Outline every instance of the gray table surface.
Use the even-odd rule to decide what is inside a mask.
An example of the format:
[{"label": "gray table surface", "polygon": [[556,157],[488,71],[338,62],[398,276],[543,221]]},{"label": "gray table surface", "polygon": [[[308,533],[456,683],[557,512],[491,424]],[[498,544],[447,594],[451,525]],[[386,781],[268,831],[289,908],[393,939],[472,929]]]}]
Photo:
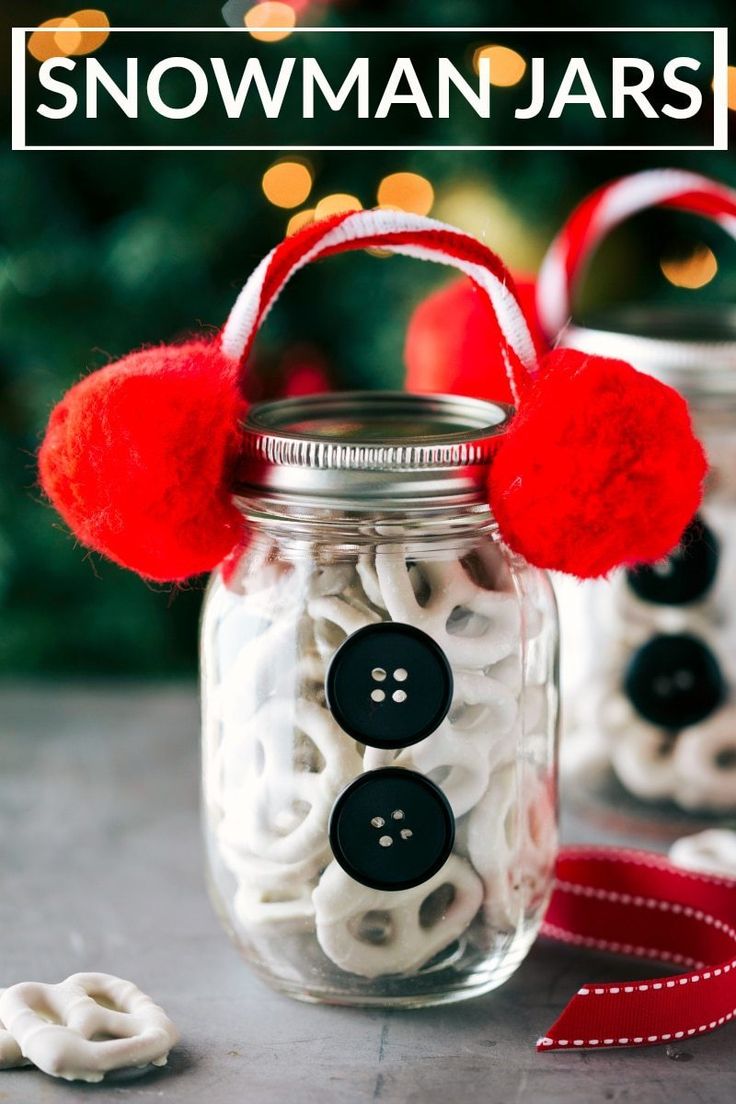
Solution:
[{"label": "gray table surface", "polygon": [[[219,1104],[285,1102],[301,1104],[486,1101],[490,1104],[592,1104],[597,1101],[725,1103],[736,1096],[735,1034],[732,1027],[688,1043],[672,1054],[662,1047],[613,1052],[535,1054],[534,1043],[584,981],[647,976],[647,967],[539,942],[516,975],[496,994],[445,1008],[384,1012],[302,1005],[270,991],[250,974],[219,927],[205,893],[198,816],[197,699],[193,686],[0,687],[0,985],[27,979],[57,981],[78,970],[101,970],[131,978],[165,1007],[183,1033],[166,1069],[126,1083],[94,1086],[58,1082],[34,1070],[0,1071],[0,1101],[4,1104],[73,1104],[92,1100]],[[595,838],[601,829],[570,820],[567,838]]]}]

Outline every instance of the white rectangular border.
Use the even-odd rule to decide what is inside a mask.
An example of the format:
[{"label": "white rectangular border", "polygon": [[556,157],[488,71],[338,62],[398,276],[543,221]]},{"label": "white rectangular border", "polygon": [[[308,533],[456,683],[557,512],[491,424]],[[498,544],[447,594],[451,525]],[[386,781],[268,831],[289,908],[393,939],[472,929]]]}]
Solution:
[{"label": "white rectangular border", "polygon": [[[301,27],[287,28],[292,33],[516,33],[599,33],[628,32],[646,34],[675,33],[712,33],[713,39],[714,144],[710,145],[476,145],[418,145],[414,146],[362,145],[285,145],[163,145],[26,145],[26,102],[25,89],[26,35],[37,30],[54,34],[55,28],[13,27],[11,31],[11,147],[13,151],[141,152],[146,151],[240,152],[253,151],[345,151],[470,152],[513,151],[657,151],[728,151],[728,27],[389,27]],[[247,28],[218,27],[123,27],[109,27],[110,33],[249,33]],[[99,31],[99,28],[80,27],[79,31]]]}]

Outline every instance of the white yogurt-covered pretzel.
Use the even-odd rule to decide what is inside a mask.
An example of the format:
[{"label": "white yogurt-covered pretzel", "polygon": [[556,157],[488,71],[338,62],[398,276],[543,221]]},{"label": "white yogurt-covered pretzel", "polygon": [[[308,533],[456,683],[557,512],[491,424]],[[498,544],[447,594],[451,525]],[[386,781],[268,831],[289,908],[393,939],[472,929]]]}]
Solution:
[{"label": "white yogurt-covered pretzel", "polygon": [[353,591],[342,596],[326,595],[311,599],[307,607],[308,616],[312,618],[314,638],[319,655],[326,661],[330,659],[335,651],[349,635],[368,625],[378,623],[382,617],[372,609]]},{"label": "white yogurt-covered pretzel", "polygon": [[302,931],[313,926],[314,911],[311,899],[311,893],[316,884],[317,873],[332,858],[328,848],[316,857],[312,856],[301,862],[276,862],[253,855],[246,850],[247,840],[243,837],[233,841],[217,832],[219,856],[235,878],[237,886],[233,902],[234,918],[246,928],[277,926],[281,930],[292,929]]},{"label": "white yogurt-covered pretzel", "polygon": [[610,746],[611,761],[616,774],[622,783],[631,793],[644,799],[655,800],[672,797],[677,785],[677,773],[673,752],[675,746],[673,739],[660,729],[633,719],[629,725],[614,733]]},{"label": "white yogurt-covered pretzel", "polygon": [[256,540],[250,539],[246,553],[241,549],[233,555],[233,561],[227,562],[227,591],[237,599],[245,595],[251,604],[262,594],[272,606],[274,596],[285,586],[294,574],[294,565],[286,561],[282,558],[278,544],[270,540]]},{"label": "white yogurt-covered pretzel", "polygon": [[517,698],[506,686],[490,677],[474,672],[458,672],[455,677],[453,706],[447,719],[431,734],[423,740],[402,750],[366,747],[363,762],[367,770],[393,765],[416,770],[437,780],[451,805],[456,818],[461,817],[473,807],[485,792],[491,772],[502,762],[513,757],[516,751],[516,740],[510,736],[518,714]]},{"label": "white yogurt-covered pretzel", "polygon": [[466,829],[468,853],[473,866],[484,882],[484,912],[489,923],[502,929],[513,928],[521,919],[521,902],[513,890],[511,879],[518,860],[516,845],[514,817],[516,813],[517,790],[515,767],[509,764],[494,774],[482,799],[471,812]]},{"label": "white yogurt-covered pretzel", "polygon": [[[23,1067],[32,1064],[23,1055],[13,1035],[6,1029],[1,1017],[0,1019],[0,1070]],[[0,989],[0,999],[6,990]]]},{"label": "white yogurt-covered pretzel", "polygon": [[327,596],[344,595],[357,585],[357,570],[351,563],[336,563],[332,564],[317,565],[307,581],[307,596],[311,599]]},{"label": "white yogurt-covered pretzel", "polygon": [[177,1030],[161,1008],[129,981],[103,973],[79,973],[56,985],[25,981],[6,989],[0,997],[0,1014],[26,1058],[45,1073],[67,1080],[101,1081],[106,1073],[118,1069],[165,1065],[170,1051],[179,1038]]},{"label": "white yogurt-covered pretzel", "polygon": [[554,801],[547,787],[530,766],[509,764],[493,774],[486,793],[471,813],[467,825],[467,844],[470,860],[483,880],[485,890],[484,911],[487,924],[499,930],[514,930],[522,921],[525,913],[540,908],[551,884],[551,872],[556,852],[557,839]]},{"label": "white yogurt-covered pretzel", "polygon": [[518,714],[518,704],[517,695],[505,684],[488,673],[484,674],[459,670],[454,673],[454,695],[449,717],[454,728],[460,730],[469,730],[484,726],[496,737],[504,736],[511,730]]},{"label": "white yogurt-covered pretzel", "polygon": [[520,642],[521,618],[516,595],[483,589],[474,582],[459,560],[425,560],[417,567],[427,594],[418,594],[404,549],[384,545],[378,549],[375,559],[376,576],[384,603],[392,620],[412,625],[423,630],[437,642],[454,666],[475,670],[485,668],[517,650]]},{"label": "white yogurt-covered pretzel", "polygon": [[355,745],[340,729],[328,711],[316,703],[302,699],[294,703],[271,699],[241,730],[237,740],[223,746],[223,771],[227,784],[222,800],[223,818],[219,828],[221,840],[265,859],[287,863],[312,862],[317,869],[328,851],[327,824],[330,810],[337,794],[350,779],[360,772],[362,763]]},{"label": "white yogurt-covered pretzel", "polygon": [[302,881],[295,882],[291,890],[284,889],[278,893],[264,888],[257,888],[248,884],[240,884],[235,896],[233,906],[236,918],[247,928],[263,925],[276,925],[280,928],[292,928],[296,930],[305,930],[313,926],[314,908],[311,897],[311,888],[309,884]]},{"label": "white yogurt-covered pretzel", "polygon": [[237,833],[238,823],[226,822],[220,824],[216,830],[219,853],[223,862],[236,879],[238,886],[257,894],[266,893],[277,897],[297,894],[306,886],[313,886],[314,880],[321,867],[329,861],[330,855],[327,847],[316,856],[310,855],[305,859],[292,862],[279,862],[253,854],[248,848],[247,826],[243,825]]},{"label": "white yogurt-covered pretzel", "polygon": [[449,802],[457,819],[475,806],[485,791],[492,767],[507,758],[513,757],[514,745],[509,748],[504,739],[496,739],[490,744],[485,732],[458,732],[446,721],[433,735],[410,749],[412,763],[415,769],[431,778],[435,778],[435,772],[440,772],[439,783]]},{"label": "white yogurt-covered pretzel", "polygon": [[736,878],[736,831],[725,829],[709,829],[699,833],[680,838],[673,843],[669,851],[670,862],[683,868],[718,875]]},{"label": "white yogurt-covered pretzel", "polygon": [[416,770],[437,781],[450,804],[457,819],[474,806],[485,790],[489,775],[487,749],[483,745],[483,740],[466,733],[457,733],[445,722],[430,737],[409,748],[402,750],[366,748],[364,763],[367,770],[389,765]]},{"label": "white yogurt-covered pretzel", "polygon": [[[204,788],[207,801],[215,809],[221,809],[225,792],[240,775],[248,748],[250,710],[267,688],[264,680],[260,684],[261,693],[255,696],[251,687],[243,688],[235,679],[231,679],[226,693],[218,695],[211,690],[205,667],[205,694],[213,694],[213,706],[207,710],[208,724],[205,740],[205,767]],[[309,700],[321,705],[324,700],[325,667],[318,655],[308,652],[301,655],[294,665],[288,661],[278,665],[275,656],[268,678],[273,701]],[[243,704],[243,717],[239,713],[238,704],[241,700]],[[223,707],[224,716],[218,717],[218,706]]]},{"label": "white yogurt-covered pretzel", "polygon": [[491,771],[503,761],[513,758],[516,750],[515,740],[507,738],[507,732],[495,733],[487,728],[470,730],[457,729],[446,720],[433,734],[418,743],[400,751],[389,749],[365,748],[364,766],[368,770],[390,765],[413,769],[437,781],[450,804],[456,818],[461,817],[476,805],[486,790]]},{"label": "white yogurt-covered pretzel", "polygon": [[625,573],[619,573],[611,580],[610,625],[611,631],[619,646],[626,644],[627,652],[640,646],[657,633],[688,633],[708,639],[713,629],[713,614],[712,587],[699,600],[678,606],[648,602],[638,597],[629,585]]},{"label": "white yogurt-covered pretzel", "polygon": [[265,700],[276,691],[278,683],[295,670],[298,661],[297,646],[297,612],[293,611],[273,621],[259,634],[249,637],[240,649],[235,660],[223,675],[219,691],[214,702],[214,707],[225,726],[236,729],[251,717]]},{"label": "white yogurt-covered pretzel", "polygon": [[376,571],[374,557],[367,553],[363,553],[359,556],[356,570],[365,594],[370,603],[380,610],[386,610],[385,603]]},{"label": "white yogurt-covered pretzel", "polygon": [[701,724],[682,731],[675,741],[673,758],[676,781],[672,791],[678,803],[685,809],[707,808],[711,810],[725,812],[736,808],[736,706],[731,705],[718,711]]},{"label": "white yogurt-covered pretzel", "polygon": [[472,921],[482,903],[483,891],[481,883],[469,864],[452,854],[441,870],[430,879],[415,888],[397,891],[382,891],[369,888],[355,881],[335,862],[327,868],[313,894],[318,939],[324,953],[343,970],[368,978],[416,971],[461,935]]}]

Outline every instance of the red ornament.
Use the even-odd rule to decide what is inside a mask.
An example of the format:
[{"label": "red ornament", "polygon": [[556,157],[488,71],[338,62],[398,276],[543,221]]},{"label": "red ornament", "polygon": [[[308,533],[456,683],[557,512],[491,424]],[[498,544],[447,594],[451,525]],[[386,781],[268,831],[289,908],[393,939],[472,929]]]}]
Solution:
[{"label": "red ornament", "polygon": [[[503,342],[497,319],[487,296],[467,277],[451,281],[419,303],[410,320],[405,341],[406,389],[413,392],[459,394],[514,404],[501,352]],[[515,280],[515,287],[538,353],[542,354],[547,348],[536,321],[534,280],[528,276]]]},{"label": "red ornament", "polygon": [[299,350],[295,350],[293,355],[284,358],[284,366],[285,370],[282,391],[283,397],[292,398],[324,393],[332,390],[324,363],[320,357],[307,353],[301,354]]},{"label": "red ornament", "polygon": [[234,546],[243,523],[230,497],[226,474],[238,451],[238,423],[246,407],[236,385],[236,365],[222,354],[218,342],[199,340],[176,346],[165,345],[136,352],[87,376],[74,386],[53,410],[38,460],[42,487],[80,542],[154,581],[180,580],[213,569]]},{"label": "red ornament", "polygon": [[702,447],[693,434],[687,403],[672,389],[622,362],[566,349],[549,353],[498,450],[491,469],[490,500],[502,534],[510,546],[537,566],[566,572],[584,578],[603,576],[617,566],[653,562],[666,556],[676,546],[699,505],[707,464]]}]

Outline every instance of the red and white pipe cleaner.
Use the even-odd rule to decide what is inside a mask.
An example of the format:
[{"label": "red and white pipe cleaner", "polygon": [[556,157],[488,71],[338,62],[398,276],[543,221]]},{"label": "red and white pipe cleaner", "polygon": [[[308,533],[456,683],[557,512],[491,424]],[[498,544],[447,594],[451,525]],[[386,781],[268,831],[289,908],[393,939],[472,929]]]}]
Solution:
[{"label": "red and white pipe cleaner", "polygon": [[708,1033],[734,1019],[736,1005],[736,879],[721,878],[675,867],[662,857],[648,852],[584,847],[564,848],[557,861],[555,890],[542,927],[543,934],[571,945],[659,961],[688,969],[686,973],[658,976],[646,981],[585,984],[537,1044],[537,1050],[601,1049],[652,1045],[679,1041]]},{"label": "red and white pipe cleaner", "polygon": [[[245,365],[257,332],[289,279],[310,262],[336,254],[371,247],[379,247],[388,251],[453,267],[470,277],[488,298],[506,343],[528,373],[535,372],[537,357],[528,326],[506,267],[490,249],[468,234],[435,220],[399,211],[377,209],[343,214],[314,224],[298,235],[285,239],[264,258],[251,275],[237,299],[221,335],[222,351]],[[514,365],[507,359],[506,365],[512,394],[518,403],[521,390]]]},{"label": "red and white pipe cleaner", "polygon": [[654,169],[622,177],[597,189],[576,207],[547,251],[538,276],[536,298],[539,322],[548,340],[552,343],[570,319],[575,291],[592,253],[611,230],[634,214],[654,206],[668,207],[707,216],[736,239],[736,191],[699,174],[675,169]]}]

